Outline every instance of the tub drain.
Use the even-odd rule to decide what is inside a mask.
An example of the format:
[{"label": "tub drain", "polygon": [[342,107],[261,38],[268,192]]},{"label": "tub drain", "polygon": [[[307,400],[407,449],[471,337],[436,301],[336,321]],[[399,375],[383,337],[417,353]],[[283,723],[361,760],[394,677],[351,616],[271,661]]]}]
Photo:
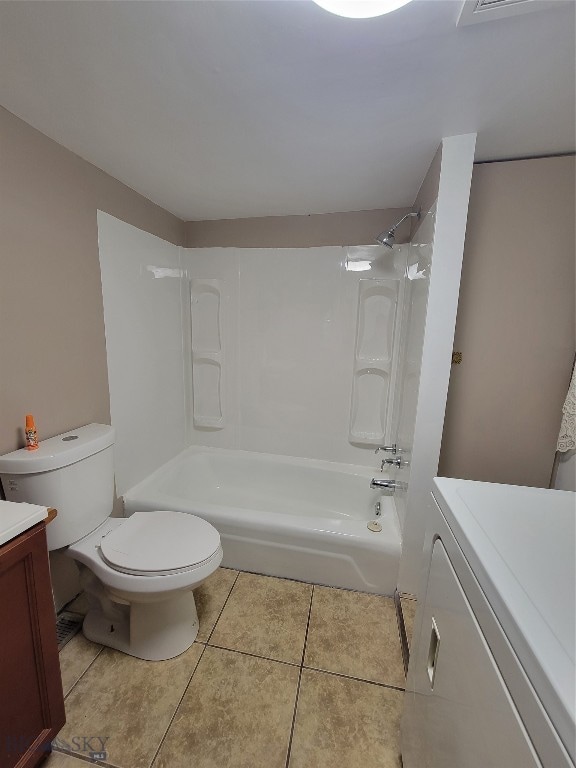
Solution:
[{"label": "tub drain", "polygon": [[378,521],[374,520],[375,521],[371,521],[367,524],[367,528],[372,532],[381,532],[382,530],[382,526]]},{"label": "tub drain", "polygon": [[60,651],[72,638],[80,629],[82,625],[84,617],[80,614],[67,611],[63,611],[57,616],[56,627],[58,650]]}]

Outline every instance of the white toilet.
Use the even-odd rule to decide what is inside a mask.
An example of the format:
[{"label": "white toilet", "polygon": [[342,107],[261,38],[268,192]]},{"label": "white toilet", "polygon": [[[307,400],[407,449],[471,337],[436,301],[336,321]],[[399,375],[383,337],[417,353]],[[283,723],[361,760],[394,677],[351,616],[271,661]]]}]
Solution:
[{"label": "white toilet", "polygon": [[192,590],[217,569],[223,556],[219,533],[211,524],[193,515],[171,511],[137,512],[128,518],[111,518],[114,489],[113,453],[114,429],[107,425],[91,424],[41,442],[36,451],[19,450],[0,457],[0,478],[8,501],[33,503],[56,508],[59,514],[47,527],[48,549],[53,550],[67,547],[66,554],[81,564],[82,582],[92,604],[83,624],[84,635],[91,640],[146,660],[163,660],[179,655],[192,645],[198,631],[198,619]]}]

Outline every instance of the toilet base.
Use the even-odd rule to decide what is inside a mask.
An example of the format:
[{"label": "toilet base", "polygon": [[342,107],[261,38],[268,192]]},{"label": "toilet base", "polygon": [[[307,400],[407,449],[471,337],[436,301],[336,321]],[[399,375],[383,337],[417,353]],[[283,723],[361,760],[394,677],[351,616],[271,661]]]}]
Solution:
[{"label": "toilet base", "polygon": [[90,608],[83,622],[83,633],[90,640],[142,659],[156,661],[169,659],[179,655],[188,649],[193,643],[198,633],[199,625],[193,591],[188,590],[176,593],[172,597],[157,602],[143,603],[132,603],[128,605],[113,604],[113,610],[106,610],[112,607],[104,601]]}]

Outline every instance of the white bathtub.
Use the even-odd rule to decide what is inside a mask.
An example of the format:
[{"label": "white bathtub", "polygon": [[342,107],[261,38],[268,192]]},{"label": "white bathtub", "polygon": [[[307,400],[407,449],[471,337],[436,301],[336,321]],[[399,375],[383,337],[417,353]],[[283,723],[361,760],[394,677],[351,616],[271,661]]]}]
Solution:
[{"label": "white bathtub", "polygon": [[[380,496],[379,492],[369,489],[374,470],[363,467],[249,452],[190,447],[124,495],[126,515],[138,511],[165,509],[195,514],[211,522],[221,534],[224,553],[223,565],[237,569],[388,595],[392,595],[396,587],[401,547],[400,531],[393,498]],[[370,520],[378,520],[382,527],[381,532],[372,532],[366,527]],[[377,501],[381,501],[381,514],[377,518],[375,508]]]}]

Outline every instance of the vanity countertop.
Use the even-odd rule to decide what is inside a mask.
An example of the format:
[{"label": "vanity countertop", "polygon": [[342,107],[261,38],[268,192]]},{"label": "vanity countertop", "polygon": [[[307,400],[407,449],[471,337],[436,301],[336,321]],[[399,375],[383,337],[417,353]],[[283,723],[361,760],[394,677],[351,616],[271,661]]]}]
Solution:
[{"label": "vanity countertop", "polygon": [[19,503],[0,500],[0,546],[47,518],[48,514],[48,510],[46,507],[27,503]]}]

